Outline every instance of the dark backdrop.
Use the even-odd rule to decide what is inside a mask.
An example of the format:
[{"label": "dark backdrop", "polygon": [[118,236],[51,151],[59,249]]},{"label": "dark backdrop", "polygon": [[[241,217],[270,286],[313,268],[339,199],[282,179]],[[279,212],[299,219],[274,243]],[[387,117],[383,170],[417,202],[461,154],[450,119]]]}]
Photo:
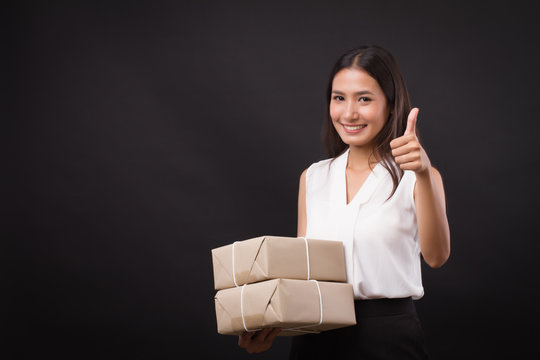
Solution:
[{"label": "dark backdrop", "polygon": [[[7,89],[4,97],[6,146],[4,171],[7,227],[2,317],[8,346],[4,348],[15,360],[53,354],[56,358],[168,358],[249,358],[236,344],[236,338],[216,334],[210,249],[263,234],[295,236],[298,177],[304,168],[325,157],[320,139],[327,76],[334,61],[347,49],[367,42],[382,45],[394,53],[407,81],[413,104],[421,109],[417,122],[426,150],[445,180],[452,244],[452,257],[442,269],[424,268],[425,297],[416,303],[434,359],[511,357],[531,353],[536,336],[521,329],[538,319],[536,308],[539,198],[535,166],[538,162],[538,134],[539,29],[536,13],[523,2],[316,1],[282,2],[176,1],[130,2],[19,2],[4,11]],[[285,358],[291,339],[280,338],[269,352],[252,358]]]}]

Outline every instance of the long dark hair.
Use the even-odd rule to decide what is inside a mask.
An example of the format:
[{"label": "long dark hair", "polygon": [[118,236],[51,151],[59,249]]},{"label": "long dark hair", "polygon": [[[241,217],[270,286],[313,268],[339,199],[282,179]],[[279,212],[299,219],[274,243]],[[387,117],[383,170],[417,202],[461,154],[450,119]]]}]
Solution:
[{"label": "long dark hair", "polygon": [[381,130],[374,139],[375,147],[373,151],[377,153],[382,165],[389,171],[393,181],[393,189],[390,197],[393,195],[403,175],[403,171],[397,166],[391,153],[390,142],[395,138],[403,135],[406,128],[408,115],[411,109],[410,100],[404,79],[392,54],[383,48],[375,45],[365,45],[348,51],[338,59],[331,72],[326,92],[326,111],[323,132],[323,140],[329,156],[334,158],[342,154],[348,147],[341,139],[334,127],[330,114],[330,105],[333,79],[338,72],[347,68],[355,68],[364,70],[377,81],[384,93],[389,107],[389,117]]}]

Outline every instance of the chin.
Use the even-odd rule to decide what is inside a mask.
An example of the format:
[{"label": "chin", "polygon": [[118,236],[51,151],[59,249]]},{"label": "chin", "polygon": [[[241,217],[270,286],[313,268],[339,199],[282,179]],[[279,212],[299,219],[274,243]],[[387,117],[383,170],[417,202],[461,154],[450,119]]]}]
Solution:
[{"label": "chin", "polygon": [[369,145],[370,143],[370,141],[363,140],[357,139],[352,139],[349,137],[341,137],[341,140],[346,144],[349,146],[364,147]]}]

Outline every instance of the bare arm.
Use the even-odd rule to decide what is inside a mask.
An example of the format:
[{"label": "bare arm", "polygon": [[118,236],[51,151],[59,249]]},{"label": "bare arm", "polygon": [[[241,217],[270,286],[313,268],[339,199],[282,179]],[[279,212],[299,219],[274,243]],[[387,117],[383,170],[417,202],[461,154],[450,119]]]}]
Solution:
[{"label": "bare arm", "polygon": [[306,177],[307,169],[302,172],[300,179],[298,201],[298,213],[297,236],[302,238],[306,233],[307,220],[306,209],[306,192],[305,194],[306,186]]},{"label": "bare arm", "polygon": [[446,211],[444,188],[440,173],[432,167],[429,158],[419,142],[415,131],[418,109],[414,108],[410,112],[406,129],[404,135],[391,141],[392,154],[401,169],[414,171],[416,175],[416,182],[414,192],[421,252],[424,259],[428,265],[434,268],[441,267],[447,260],[450,254],[450,234]]},{"label": "bare arm", "polygon": [[421,252],[427,264],[434,268],[442,266],[447,260],[450,254],[450,235],[448,222],[446,212],[444,189],[441,175],[437,169],[430,167],[431,171],[416,174],[416,183],[414,191],[420,242]]}]

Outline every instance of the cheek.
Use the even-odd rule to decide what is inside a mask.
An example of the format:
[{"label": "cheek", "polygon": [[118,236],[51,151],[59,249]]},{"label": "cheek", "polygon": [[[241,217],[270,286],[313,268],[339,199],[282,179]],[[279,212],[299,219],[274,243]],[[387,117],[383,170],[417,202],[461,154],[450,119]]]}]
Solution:
[{"label": "cheek", "polygon": [[384,108],[373,108],[370,115],[373,120],[373,121],[378,123],[382,126],[386,122],[388,113],[386,109]]},{"label": "cheek", "polygon": [[361,115],[366,118],[368,119],[375,120],[379,118],[380,116],[380,108],[378,108],[374,106],[366,106],[361,109]]}]

